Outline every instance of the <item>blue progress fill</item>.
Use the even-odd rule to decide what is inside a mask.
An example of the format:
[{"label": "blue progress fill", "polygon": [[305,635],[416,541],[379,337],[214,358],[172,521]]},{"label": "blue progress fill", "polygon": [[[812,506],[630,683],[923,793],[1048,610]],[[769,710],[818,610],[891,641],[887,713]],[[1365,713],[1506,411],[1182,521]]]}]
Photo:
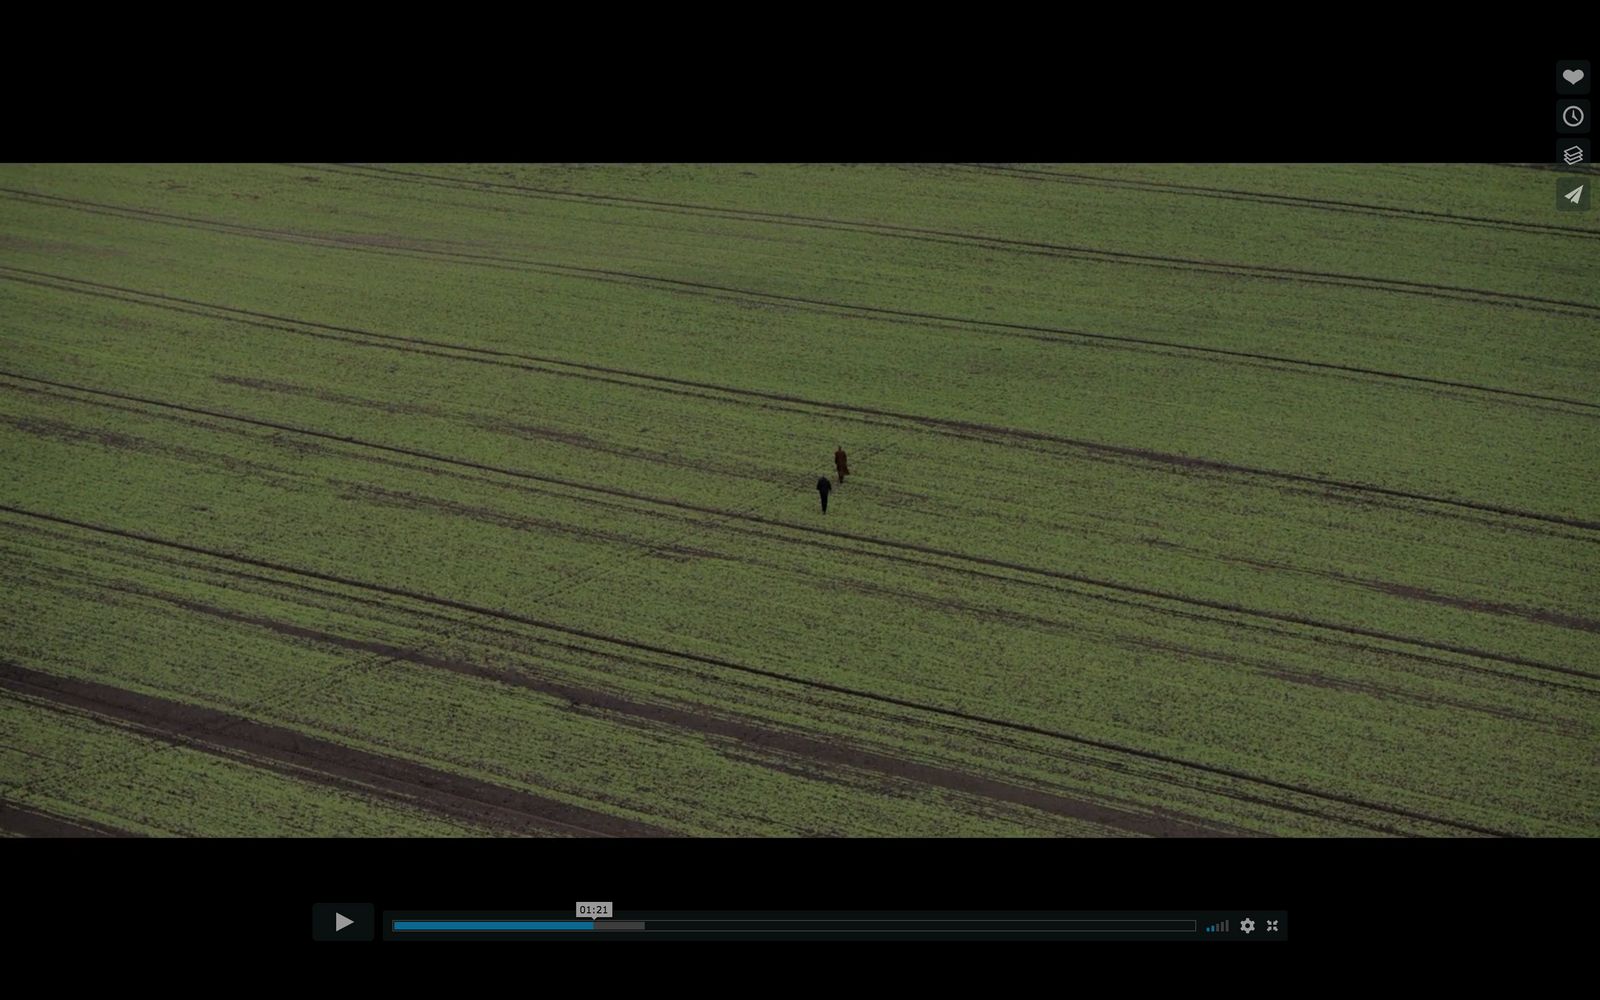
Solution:
[{"label": "blue progress fill", "polygon": [[395,920],[392,927],[396,932],[407,931],[532,931],[555,930],[594,930],[594,921],[536,921],[514,920]]}]

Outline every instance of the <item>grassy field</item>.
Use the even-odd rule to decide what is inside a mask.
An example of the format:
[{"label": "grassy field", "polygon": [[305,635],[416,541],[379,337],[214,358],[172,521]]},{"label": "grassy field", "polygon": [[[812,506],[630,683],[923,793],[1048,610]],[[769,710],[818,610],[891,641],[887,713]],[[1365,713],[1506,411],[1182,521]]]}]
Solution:
[{"label": "grassy field", "polygon": [[[18,834],[414,836],[1592,836],[1600,834],[1600,352],[1593,216],[1555,213],[1548,172],[1508,166],[5,166],[0,182],[0,830]],[[852,471],[821,512],[814,486],[842,444]]]}]

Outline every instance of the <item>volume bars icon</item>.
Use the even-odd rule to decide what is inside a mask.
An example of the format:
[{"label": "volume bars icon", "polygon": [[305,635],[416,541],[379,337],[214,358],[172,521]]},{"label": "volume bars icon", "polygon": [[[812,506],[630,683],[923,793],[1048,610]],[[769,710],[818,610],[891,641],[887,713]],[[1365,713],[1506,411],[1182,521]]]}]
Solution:
[{"label": "volume bars icon", "polygon": [[1584,150],[1579,146],[1575,145],[1568,148],[1563,151],[1563,159],[1565,164],[1570,166],[1582,162]]}]

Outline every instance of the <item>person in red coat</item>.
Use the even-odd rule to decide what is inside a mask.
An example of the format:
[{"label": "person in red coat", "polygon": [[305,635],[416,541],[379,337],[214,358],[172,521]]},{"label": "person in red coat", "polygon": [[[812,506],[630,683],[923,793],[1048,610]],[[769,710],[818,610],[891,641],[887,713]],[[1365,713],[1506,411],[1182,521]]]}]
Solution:
[{"label": "person in red coat", "polygon": [[835,453],[834,458],[839,480],[842,484],[842,482],[848,472],[847,463],[847,456],[840,445]]}]

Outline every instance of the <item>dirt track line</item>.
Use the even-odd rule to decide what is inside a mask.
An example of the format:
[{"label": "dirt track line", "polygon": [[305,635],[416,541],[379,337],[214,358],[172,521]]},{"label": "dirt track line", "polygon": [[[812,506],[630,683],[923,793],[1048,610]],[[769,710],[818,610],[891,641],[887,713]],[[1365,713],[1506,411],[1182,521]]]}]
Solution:
[{"label": "dirt track line", "polygon": [[[263,628],[280,634],[535,690],[571,702],[575,709],[597,708],[634,717],[647,725],[670,725],[783,754],[799,754],[830,765],[874,771],[896,780],[907,780],[1152,836],[1257,836],[1260,832],[1224,825],[1154,806],[1153,813],[1126,810],[989,777],[985,773],[924,764],[847,745],[832,737],[817,739],[795,729],[771,729],[729,717],[706,705],[679,702],[677,706],[634,702],[610,692],[567,686],[532,676],[492,669],[471,661],[434,656],[418,650],[346,637],[135,587],[112,586],[114,590],[168,603],[189,611]],[[1177,777],[1161,771],[1143,772],[1121,763],[1074,756],[1080,766],[1115,772],[1141,781],[1179,785],[1205,794],[1390,835],[1404,833],[1380,822],[1329,814],[1317,809]],[[278,588],[338,598],[460,626],[463,621],[432,611],[366,599],[300,582],[288,581],[170,557],[156,557],[195,569],[264,582]],[[630,662],[658,671],[662,662],[618,651],[599,652],[587,646],[542,636],[533,636],[480,621],[470,623],[474,631],[563,650]],[[1040,749],[1017,739],[986,735],[982,738],[1038,756]],[[756,759],[752,762],[787,773],[795,773],[779,759]],[[521,657],[527,655],[524,646],[490,642]],[[906,725],[905,717],[882,716]]]},{"label": "dirt track line", "polygon": [[[132,290],[96,290],[58,285],[4,273],[6,268],[0,265],[0,278],[43,288],[123,302],[195,316],[359,346],[389,349],[406,353],[620,386],[625,388],[809,416],[830,408],[828,403],[802,401],[793,405],[773,401],[769,394],[587,364],[368,331],[239,310]],[[1017,442],[936,426],[834,411],[833,419],[904,431],[908,430],[1005,447],[1028,447]],[[666,383],[703,386],[708,392],[676,388]],[[81,281],[105,289],[116,287]],[[150,302],[140,296],[168,300]]]},{"label": "dirt track line", "polygon": [[[273,619],[256,617],[138,588],[113,587],[142,597],[163,601],[196,613],[207,614],[276,631],[286,635],[381,655],[536,689],[575,702],[574,707],[594,705],[613,711],[639,715],[630,705],[605,702],[606,695],[587,689],[574,689],[492,671],[470,661],[444,660],[384,644],[376,644],[307,629]],[[1350,816],[1337,816],[1319,810],[1250,794],[1235,788],[1215,787],[1159,770],[1147,773],[1116,762],[1073,757],[1079,764],[1128,775],[1138,780],[1174,784],[1210,795],[1294,813],[1386,834],[1405,833],[1390,826]],[[970,771],[907,774],[901,757],[875,757],[876,762],[892,765],[888,773],[899,778],[911,777],[938,786],[1094,821],[1103,820],[1091,811],[1080,811],[1078,800],[1069,798],[1063,802],[1037,798],[1033,791],[1002,782],[998,788],[983,789],[980,783],[990,780]],[[711,711],[697,704],[687,704],[688,715],[662,716],[651,705],[644,705],[642,718],[692,728],[741,740],[752,740],[764,746],[778,746],[786,752],[799,752],[849,766],[878,768],[874,760],[831,756],[841,749],[835,742],[823,741],[819,750],[802,746],[811,737],[789,731],[800,743],[787,742],[782,732],[775,743],[769,730],[735,731],[719,724],[704,728]],[[588,657],[598,655],[634,663],[656,671],[665,666],[658,661],[618,651],[599,652],[582,645],[541,636],[531,636],[484,622],[475,622],[473,629],[515,640],[516,644],[492,643],[523,657],[526,642],[573,651]],[[299,592],[365,604],[376,604],[388,611],[401,611],[401,605],[377,602],[301,582],[273,578],[204,563],[146,554],[142,558],[153,558],[208,572],[240,577]],[[1183,835],[1189,817],[1157,808],[1156,812],[1167,825],[1157,828],[1162,835]],[[1038,746],[992,734],[977,734],[983,740],[1010,746],[1033,755],[1042,753]],[[1140,811],[1130,815],[1134,828],[1120,821],[1108,824],[1152,833],[1146,827],[1159,821]],[[421,608],[404,608],[404,612],[460,626],[461,621]],[[922,721],[883,716],[900,724],[923,725]],[[63,539],[71,537],[51,530],[48,534]],[[1254,831],[1239,829],[1236,833],[1254,836]],[[1128,803],[1138,809],[1142,803]]]},{"label": "dirt track line", "polygon": [[[1149,612],[1312,642],[1402,658],[1452,670],[1477,673],[1517,682],[1590,694],[1600,693],[1586,687],[1442,658],[1408,650],[1400,650],[1359,642],[1341,635],[1308,634],[1277,626],[1239,620],[1216,614],[1173,608],[1148,600],[1138,600],[1090,589],[1063,586],[1055,580],[1008,576],[972,566],[956,565],[889,552],[883,552],[820,541],[805,541],[805,545],[837,551],[852,556],[863,556],[992,580],[1008,584],[1044,588],[1082,598]],[[778,533],[726,524],[726,530],[781,542],[796,543],[797,539]]]},{"label": "dirt track line", "polygon": [[[830,310],[848,318],[877,318],[894,321],[947,324],[959,328],[1049,343],[1089,340],[1132,345],[1137,348],[1160,348],[1162,353],[1173,351],[1304,369],[1306,375],[1329,371],[1562,405],[1600,411],[1600,403],[1439,378],[1329,362],[1319,362],[1276,355],[1194,345],[1180,342],[903,310],[793,296],[618,272],[595,272],[645,282],[678,287],[692,294],[723,295],[796,304]],[[250,316],[438,347],[561,364],[576,363],[430,340],[378,333],[291,318],[21,268],[0,266],[0,277],[32,284],[5,271],[169,302],[175,302],[242,316]],[[576,277],[594,277],[594,269],[572,268],[568,265],[538,265],[544,269],[563,268],[585,272]],[[381,252],[381,248],[360,246],[350,248]],[[56,288],[86,294],[81,288]]]},{"label": "dirt track line", "polygon": [[1466,597],[1435,591],[1425,587],[1396,581],[1363,578],[1342,573],[1302,569],[1280,563],[1242,559],[1238,561],[1273,571],[1284,571],[1323,577],[1409,600],[1426,602],[1480,613],[1521,618],[1534,623],[1593,633],[1600,633],[1600,620],[1547,609]]},{"label": "dirt track line", "polygon": [[[1024,435],[1058,445],[1114,450],[1118,447],[1014,429],[966,423],[825,402],[561,360],[380,333],[243,310],[65,278],[58,279],[129,293],[67,288],[3,273],[9,269],[0,265],[0,279],[132,303],[212,319],[220,319],[261,328],[370,347],[386,347],[408,353],[587,380],[729,404],[755,406],[776,411],[811,415],[817,410],[830,411],[836,419],[853,421],[869,426],[918,431],[1005,447],[1026,447],[1015,439]],[[1470,502],[1414,494],[1394,493],[1396,497],[1409,500],[1423,499],[1456,507],[1549,520],[1545,515],[1493,507],[1476,507]],[[1175,461],[1182,466],[1208,461],[1134,449],[1139,461]],[[1368,492],[1383,492],[1383,488],[1312,478],[1312,483]],[[215,310],[220,316],[165,302],[150,302],[136,296],[145,296]],[[1232,469],[1268,475],[1294,475],[1233,465]],[[654,384],[660,382],[699,387],[707,392],[696,392]],[[405,345],[423,344],[464,353],[456,354]],[[1325,498],[1339,498],[1339,494],[1322,493]],[[876,413],[879,417],[861,416],[857,413]],[[1587,542],[1580,536],[1559,536]],[[350,336],[317,331],[342,331]],[[1532,530],[1521,526],[1509,525],[1516,530]],[[791,406],[771,400],[790,400]],[[753,404],[747,397],[766,401]],[[616,378],[591,372],[613,373]],[[1417,509],[1396,504],[1398,509]],[[1573,526],[1588,527],[1588,521]],[[1051,455],[1047,449],[1033,449]]]},{"label": "dirt track line", "polygon": [[[390,342],[450,350],[494,360],[499,366],[523,368],[545,374],[574,376],[574,372],[530,365],[544,365],[637,380],[633,383],[610,378],[599,379],[635,389],[656,388],[649,382],[700,390],[696,397],[735,403],[739,400],[704,395],[705,391],[764,401],[773,408],[788,410],[793,406],[891,420],[955,437],[1004,445],[1023,440],[1037,441],[1153,463],[1203,469],[1226,474],[1260,476],[1342,490],[1383,495],[1600,531],[1600,523],[1481,503],[1217,461],[1014,428],[852,405],[538,356],[376,332],[229,307],[83,282],[127,295],[157,298],[241,317],[237,322],[259,325],[265,320]],[[412,348],[417,353],[463,361],[476,361],[481,359]],[[0,279],[36,283],[4,273],[11,268],[0,267]],[[321,336],[313,331],[268,326],[303,335]],[[157,303],[142,302],[149,307],[191,311]],[[80,294],[103,295],[107,293],[64,289]],[[122,300],[140,303],[139,297]],[[39,272],[25,272],[51,278]],[[1550,398],[1554,402],[1573,402]]]},{"label": "dirt track line", "polygon": [[[1357,501],[1368,506],[1385,506],[1413,514],[1421,512],[1439,517],[1452,517],[1473,522],[1528,534],[1537,534],[1546,538],[1557,538],[1590,544],[1600,544],[1600,538],[1590,538],[1581,534],[1572,534],[1520,523],[1468,514],[1457,510],[1436,510],[1393,501],[1376,501],[1364,498],[1348,498],[1342,494],[1294,487],[1293,493],[1299,493],[1329,501]],[[835,414],[835,419],[857,422],[872,427],[888,427],[895,430],[912,430],[926,434],[936,434],[973,442],[979,442],[1011,448],[1025,448],[1053,458],[1061,458],[1061,454],[1048,448],[1039,448],[1014,442],[1008,442],[977,434],[963,434],[954,430],[902,424],[884,419],[864,418],[850,414]],[[0,381],[0,387],[27,394],[37,394],[77,403],[91,403],[127,413],[141,414],[141,416],[168,416],[168,419],[180,419],[166,414],[158,414],[133,406],[107,402],[103,400],[86,400],[61,390],[22,386],[9,386]],[[582,379],[593,378],[585,374],[568,371],[548,370],[510,362],[500,362],[486,358],[458,357],[458,355],[438,354],[429,350],[415,350],[420,354],[449,358],[488,365],[500,365],[523,370],[530,370]],[[764,410],[790,411],[811,416],[813,411],[770,403],[748,403],[739,399],[695,394],[702,398],[722,403],[739,403],[739,405],[753,405]],[[187,426],[196,427],[220,434],[241,434],[237,430],[199,419],[181,419]],[[381,344],[319,333],[312,331],[293,331],[317,338],[325,338],[373,347],[381,347]],[[442,470],[407,462],[390,461],[386,463],[400,469],[421,470],[436,475],[446,475]],[[649,389],[674,394],[678,390],[667,389],[613,379],[596,379],[636,389]],[[507,485],[491,478],[479,477],[466,477],[478,482],[492,483],[499,486]],[[85,387],[74,387],[79,392],[99,392]],[[1119,459],[1127,466],[1134,466],[1134,462],[1129,459]],[[249,320],[236,320],[241,323],[254,323]],[[404,347],[394,347],[398,350],[414,350]],[[584,498],[588,502],[601,502],[590,498]],[[549,496],[563,496],[557,493],[549,493]],[[647,461],[652,461],[646,456],[641,456]]]},{"label": "dirt track line", "polygon": [[[234,577],[323,598],[352,602],[410,616],[419,616],[455,625],[460,621],[435,611],[372,600],[308,583],[265,576],[226,566],[218,566],[201,561],[150,553],[140,553],[139,558],[171,563],[188,569]],[[1346,816],[1335,817],[1323,812],[1248,794],[1235,789],[1221,789],[1168,772],[1144,772],[1113,760],[1070,757],[1080,763],[1130,776],[1139,780],[1169,783],[1250,804],[1285,810],[1388,834],[1397,833],[1391,826]],[[531,635],[479,620],[472,625],[478,632],[502,637],[502,641],[489,643],[521,656],[527,655],[526,643],[577,653],[586,658],[597,656],[635,664],[656,672],[668,666],[660,661],[618,650],[598,651],[587,646],[543,635]],[[976,734],[980,739],[1011,747],[1033,755],[1043,753],[1038,747],[1015,738],[993,733]],[[52,529],[22,525],[23,529],[66,541],[108,548],[113,543],[80,538]],[[1592,694],[1589,690],[1492,670],[1483,670],[1487,674]],[[1413,653],[1379,650],[1384,653],[1457,669],[1463,665]],[[1207,616],[1175,612],[1184,617],[1217,621],[1279,634],[1293,634],[1269,627],[1211,619]],[[881,713],[864,712],[892,721],[897,725],[924,725],[924,721]],[[1414,694],[1398,688],[1371,687],[1370,693],[1414,698]],[[1318,641],[1367,650],[1378,648],[1340,640],[1300,636]],[[1049,586],[1035,581],[1021,581],[973,570],[959,570],[1010,582]],[[1445,698],[1444,703],[1470,711],[1492,711],[1484,706],[1460,703]],[[960,569],[935,563],[882,554],[886,558],[912,562],[943,569]],[[1149,607],[1108,595],[1085,595],[1145,609]],[[1316,683],[1316,679],[1297,674],[1295,681]],[[323,608],[330,606],[313,599],[312,606]],[[175,600],[161,595],[146,595],[169,601]],[[1191,650],[1183,650],[1201,655],[1213,655]],[[955,732],[967,732],[954,727],[946,727]]]},{"label": "dirt track line", "polygon": [[92,821],[55,815],[39,808],[0,798],[0,829],[27,837],[42,838],[94,838],[139,836],[132,833],[115,829]]},{"label": "dirt track line", "polygon": [[465,776],[323,740],[303,733],[219,711],[90,681],[66,678],[35,670],[10,660],[0,659],[0,688],[57,705],[105,716],[190,749],[243,760],[295,777],[426,808],[443,815],[524,833],[547,834],[561,829],[602,836],[651,836],[670,835],[659,828]]},{"label": "dirt track line", "polygon": [[[1016,585],[1040,588],[1126,608],[1266,634],[1413,661],[1449,671],[1474,673],[1514,682],[1593,695],[1597,693],[1591,688],[1410,651],[1369,644],[1341,635],[1310,634],[1272,624],[1243,621],[1206,611],[1181,610],[1145,599],[1132,599],[1093,589],[1083,589],[1052,580],[1008,576],[972,566],[956,565],[917,557],[814,540],[801,541],[785,534],[724,523],[718,526],[724,530],[792,545],[799,544],[841,552],[850,556],[861,556]],[[162,557],[189,569],[200,569],[283,587],[283,580],[169,557]],[[387,603],[294,583],[295,588],[326,597],[389,608]],[[528,489],[512,483],[461,473],[440,473],[513,489]],[[70,536],[20,524],[21,529],[67,540]],[[585,652],[584,648],[541,638],[537,641]],[[408,614],[427,614],[451,621],[434,613],[411,609]],[[651,667],[660,666],[654,661],[638,659],[638,663]],[[620,659],[632,659],[620,653],[607,653]],[[1461,705],[1470,710],[1483,710],[1481,706]],[[611,505],[607,501],[583,498],[587,501]],[[658,514],[663,517],[684,517],[679,514]],[[1066,622],[1051,622],[1058,627],[1068,627]],[[98,547],[109,543],[89,542]],[[1396,688],[1394,693],[1410,696]],[[413,467],[427,472],[425,466]]]},{"label": "dirt track line", "polygon": [[[91,213],[330,249],[342,249],[407,259],[441,260],[502,269],[614,282],[684,293],[793,304],[826,310],[847,318],[876,317],[903,322],[946,323],[962,328],[1050,342],[1080,339],[1110,341],[1273,362],[1448,385],[1588,406],[1580,402],[1368,369],[1162,341],[1041,326],[892,309],[760,291],[616,270],[416,246],[404,248],[380,247],[347,238],[306,234],[103,204],[0,187],[0,196],[32,203],[53,204]],[[1492,298],[1475,297],[1452,291],[1386,288],[1311,278],[1212,270],[1205,273],[1225,273],[1240,276],[1401,292],[1492,305],[1512,306],[1587,319],[1600,318],[1595,314]],[[1180,270],[1198,270],[1185,264],[1144,264]],[[1510,293],[1477,292],[1478,296]],[[1600,309],[1573,303],[1578,308]],[[1569,305],[1552,299],[1555,305]]]},{"label": "dirt track line", "polygon": [[[600,539],[629,542],[643,555],[665,552],[715,559],[726,559],[785,572],[779,564],[699,549],[686,549],[677,544],[652,543],[612,533],[575,529],[553,522],[411,493],[372,488],[358,482],[343,484],[364,499],[407,506],[427,507],[519,530],[533,526]],[[1364,579],[1333,573],[1301,569],[1287,564],[1223,557],[1224,561],[1239,562],[1270,571],[1309,574],[1410,599],[1420,599],[1479,613],[1516,616],[1539,623],[1600,633],[1600,623],[1544,609],[1498,604],[1435,593],[1392,581]],[[1042,586],[1081,598],[1170,614],[1180,613],[1147,600],[1127,600],[1090,590],[987,572],[976,568],[813,540],[802,542],[786,535],[732,525],[718,525],[720,529],[745,535],[876,558],[1020,585]],[[800,570],[803,574],[851,587],[895,595],[899,599],[962,612],[981,618],[1001,617],[1068,630],[1073,626],[1064,620],[1013,615],[959,602],[942,601],[911,591],[865,585],[846,579]],[[1524,675],[1429,657],[1417,657],[1428,662],[1526,683],[1533,680]],[[1391,655],[1409,655],[1379,646],[1302,635],[1291,630],[1271,628],[1269,632]],[[397,466],[502,486],[503,482],[455,472],[443,473],[425,466],[396,462]],[[1225,624],[1234,628],[1246,627],[1242,622],[1216,615],[1182,613],[1182,617]],[[694,531],[703,530],[708,522],[676,514],[656,514],[692,525]],[[85,402],[67,393],[42,388],[26,390],[77,403]],[[220,425],[173,416],[169,417],[212,431],[227,431]],[[95,402],[121,411],[142,414],[149,411],[117,403]],[[578,499],[624,510],[636,509],[583,496]],[[368,461],[391,462],[355,452],[350,457]],[[1541,683],[1579,691],[1588,689],[1546,681]],[[566,496],[558,492],[537,490],[540,495]],[[1210,655],[1191,650],[1195,656]]]},{"label": "dirt track line", "polygon": [[[1204,776],[1156,769],[1142,771],[1145,762],[1136,757],[1103,759],[1058,751],[1051,752],[1008,732],[981,732],[945,723],[937,726],[948,733],[975,737],[983,742],[1011,748],[1033,756],[1052,757],[1130,777],[1140,781],[1170,784],[1233,800],[1313,817],[1386,834],[1396,834],[1394,827],[1367,819],[1333,815],[1313,809],[1203,783]],[[485,642],[521,656],[527,655],[527,643],[579,654],[586,659],[569,663],[584,668],[589,658],[598,656],[658,671],[667,666],[662,661],[619,650],[601,652],[584,645],[547,636],[529,634],[504,625],[480,621],[474,624],[479,633],[500,637]],[[366,602],[345,593],[296,581],[289,581],[197,562],[181,562],[187,566],[264,583],[314,595]],[[858,713],[864,718],[878,718],[896,726],[922,726],[928,723],[915,717],[864,708]],[[441,613],[406,607],[406,613],[447,621],[454,621]],[[764,690],[754,685],[746,685],[753,691]],[[1239,830],[1242,835],[1253,835],[1253,831]]]},{"label": "dirt track line", "polygon": [[1452,299],[1494,305],[1542,309],[1553,306],[1600,312],[1600,304],[1583,303],[1505,292],[1398,279],[1128,252],[909,226],[671,202],[612,195],[602,195],[347,164],[340,170],[324,166],[312,168],[352,174],[356,171],[463,189],[484,188],[552,200],[583,201],[792,226],[848,231],[1079,260],[1335,286]]},{"label": "dirt track line", "polygon": [[1096,823],[1103,826],[1156,836],[1217,836],[1218,831],[1197,823],[1130,812],[977,774],[891,757],[852,745],[820,740],[789,729],[770,728],[716,714],[712,706],[689,704],[644,704],[610,692],[561,684],[524,674],[495,669],[470,661],[432,655],[416,649],[363,640],[234,611],[183,598],[140,592],[143,596],[175,605],[185,610],[339,648],[375,654],[419,665],[536,691],[583,706],[626,715],[642,721],[727,739],[756,750],[803,756],[823,764],[868,770],[890,777]]},{"label": "dirt track line", "polygon": [[1506,219],[1451,214],[1418,209],[1391,207],[1364,203],[1216,187],[1053,171],[996,164],[957,163],[950,165],[978,172],[1109,188],[1156,191],[1163,193],[1255,202],[1265,204],[1406,219],[1416,221],[1526,232],[1534,234],[1592,238],[1600,238],[1600,231]]},{"label": "dirt track line", "polygon": [[[1066,586],[1061,581],[1006,575],[974,566],[956,564],[892,552],[813,539],[804,540],[759,527],[721,522],[715,524],[721,530],[787,544],[835,551],[854,557],[865,557],[1020,586],[1038,588],[1126,608],[1293,639],[1417,662],[1431,667],[1480,674],[1514,682],[1593,695],[1595,690],[1569,683],[1431,655],[1421,652],[1375,645],[1337,634],[1327,635],[1303,632],[1269,623],[1245,621],[1202,610],[1182,610],[1152,600],[1117,596],[1092,587]],[[635,507],[584,494],[574,496],[491,476],[398,461],[354,452],[349,457],[492,486],[582,502],[662,518],[678,519],[700,528],[709,523],[674,512],[642,511]],[[236,570],[208,567],[211,571],[281,586],[280,580]],[[342,599],[385,607],[382,601],[337,594]],[[177,420],[220,431],[219,426],[172,415]],[[177,564],[192,569],[206,568],[200,563],[172,559]],[[24,530],[68,538],[38,527],[17,526]],[[328,596],[337,593],[303,585],[299,588]],[[146,412],[112,403],[99,403],[132,413]],[[76,397],[30,389],[81,403]]]},{"label": "dirt track line", "polygon": [[[359,346],[390,349],[424,356],[503,367],[553,376],[573,378],[728,404],[758,405],[775,411],[814,415],[813,411],[775,404],[751,404],[745,400],[649,384],[537,364],[505,359],[518,356],[486,349],[386,334],[352,331],[348,336],[322,331],[342,329],[310,321],[285,319],[281,322],[269,322],[226,307],[191,303],[215,311],[209,312],[170,303],[191,301],[145,293],[127,295],[56,285],[0,273],[0,278],[49,289],[96,297],[189,315]],[[848,417],[841,418],[875,426],[901,426],[884,422]],[[553,361],[549,364],[583,368],[578,363]],[[172,300],[170,302],[148,301],[139,295]],[[440,350],[408,345],[437,345]],[[465,352],[461,354],[445,353],[446,349]]]},{"label": "dirt track line", "polygon": [[810,689],[829,692],[1019,732],[1024,732],[1221,776],[1338,803],[1491,836],[1517,836],[1509,833],[1456,820],[1443,819],[1400,807],[1314,789],[1173,756],[1014,721],[994,718],[829,683],[809,680],[712,656],[658,646],[432,595],[164,539],[155,536],[103,526],[0,504],[0,511],[85,530],[358,589],[362,589],[511,622],[602,643],[772,679]]},{"label": "dirt track line", "polygon": [[686,503],[610,487],[606,487],[373,442],[362,439],[179,404],[40,379],[0,370],[0,376],[54,387],[268,428],[512,477],[730,519],[736,519],[896,549],[920,552],[977,564],[993,566],[1163,600],[1432,649],[1590,679],[1600,679],[1600,674],[1511,656],[1292,615],[1177,594],[944,549],[807,525],[745,512]]},{"label": "dirt track line", "polygon": [[1548,163],[1489,163],[1488,166],[1545,172],[1553,172],[1600,175],[1600,168],[1592,164],[1575,165],[1570,167]]},{"label": "dirt track line", "polygon": [[[1447,498],[1360,483],[1349,482],[1120,445],[1114,445],[1017,428],[918,415],[870,407],[811,400],[805,398],[631,372],[565,362],[553,362],[615,373],[647,380],[690,385],[732,394],[793,403],[820,409],[872,415],[918,425],[998,436],[1005,439],[1038,441],[1155,464],[1202,470],[1232,476],[1254,476],[1349,492],[1366,493],[1534,520],[1600,532],[1600,523],[1472,501]],[[52,381],[0,370],[0,376],[73,390],[188,411],[221,418],[256,423],[260,425],[376,447],[387,447],[344,437],[145,398]],[[419,456],[451,461],[441,456],[418,452]]]}]

